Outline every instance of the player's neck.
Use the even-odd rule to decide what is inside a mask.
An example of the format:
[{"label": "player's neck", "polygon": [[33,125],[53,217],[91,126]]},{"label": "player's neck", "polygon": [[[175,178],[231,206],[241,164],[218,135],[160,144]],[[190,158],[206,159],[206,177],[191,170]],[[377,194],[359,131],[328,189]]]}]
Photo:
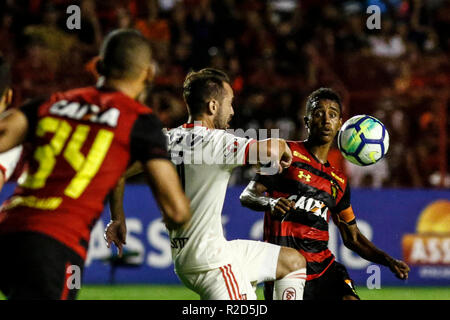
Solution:
[{"label": "player's neck", "polygon": [[187,123],[199,125],[210,129],[216,129],[213,121],[210,117],[206,116],[194,116],[190,115]]},{"label": "player's neck", "polygon": [[331,143],[323,144],[322,145],[314,143],[309,140],[307,140],[306,142],[305,140],[305,145],[310,153],[312,153],[320,163],[325,164],[328,162],[328,154],[331,147]]},{"label": "player's neck", "polygon": [[104,78],[98,80],[97,85],[99,87],[103,87],[108,88],[122,92],[124,94],[129,97],[133,99],[136,99],[139,95],[142,90],[142,85],[133,82],[125,81],[117,79],[108,79]]}]

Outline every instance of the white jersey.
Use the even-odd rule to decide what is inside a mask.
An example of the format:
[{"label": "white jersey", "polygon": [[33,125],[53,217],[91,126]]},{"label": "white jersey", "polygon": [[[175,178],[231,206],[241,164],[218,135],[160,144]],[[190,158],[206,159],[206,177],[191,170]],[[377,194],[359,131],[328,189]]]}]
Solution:
[{"label": "white jersey", "polygon": [[15,169],[16,166],[20,159],[23,147],[19,145],[3,153],[0,153],[0,170],[3,174],[6,182],[9,178],[10,178]]},{"label": "white jersey", "polygon": [[172,160],[177,167],[186,196],[190,199],[190,206],[192,218],[188,227],[182,230],[170,232],[172,255],[176,272],[198,272],[213,269],[228,263],[231,259],[224,249],[226,240],[223,234],[221,219],[222,210],[228,183],[233,168],[245,164],[249,145],[257,140],[238,137],[224,130],[210,129],[202,126],[184,125],[168,131],[169,140],[168,145]]}]

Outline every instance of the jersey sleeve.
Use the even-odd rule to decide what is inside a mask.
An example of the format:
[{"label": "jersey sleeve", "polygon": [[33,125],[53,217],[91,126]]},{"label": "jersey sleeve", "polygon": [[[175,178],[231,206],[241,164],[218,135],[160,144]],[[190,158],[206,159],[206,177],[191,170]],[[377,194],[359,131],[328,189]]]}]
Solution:
[{"label": "jersey sleeve", "polygon": [[4,174],[5,181],[8,181],[15,169],[20,159],[23,147],[21,145],[14,148],[3,153],[0,153],[0,174]]},{"label": "jersey sleeve", "polygon": [[167,150],[167,137],[163,134],[161,121],[153,114],[145,114],[138,117],[133,126],[130,139],[130,147],[131,157],[133,160],[137,160],[143,163],[156,158],[166,159],[170,159]]},{"label": "jersey sleeve", "polygon": [[221,130],[216,130],[211,136],[211,141],[208,141],[212,147],[212,156],[214,159],[215,163],[219,163],[223,164],[227,168],[231,169],[238,166],[246,165],[248,157],[249,149],[252,144],[257,141],[253,139],[239,137],[225,131]]},{"label": "jersey sleeve", "polygon": [[340,219],[344,220],[347,224],[352,224],[356,222],[354,213],[351,204],[350,198],[351,198],[349,185],[347,184],[344,194],[334,209],[334,213],[338,215]]},{"label": "jersey sleeve", "polygon": [[254,179],[253,180],[265,186],[269,192],[275,189],[276,179],[277,175],[266,175],[256,174]]}]

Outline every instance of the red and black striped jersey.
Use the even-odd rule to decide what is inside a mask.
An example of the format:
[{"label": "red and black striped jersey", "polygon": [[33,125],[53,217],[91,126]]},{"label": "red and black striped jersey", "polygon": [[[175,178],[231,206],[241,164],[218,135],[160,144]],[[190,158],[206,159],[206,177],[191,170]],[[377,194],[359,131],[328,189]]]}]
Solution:
[{"label": "red and black striped jersey", "polygon": [[307,259],[307,279],[310,280],[321,276],[334,260],[334,256],[328,248],[329,232],[329,223],[332,212],[348,223],[355,219],[350,204],[350,192],[346,176],[338,170],[332,167],[329,163],[323,164],[318,161],[313,154],[308,151],[303,142],[287,141],[293,153],[293,161],[290,167],[280,174],[272,176],[262,175],[257,175],[255,180],[265,186],[270,197],[275,198],[283,197],[295,202],[295,207],[283,216],[274,216],[269,212],[265,212],[264,225],[264,240],[268,242],[297,249]]},{"label": "red and black striped jersey", "polygon": [[162,125],[150,109],[118,91],[88,87],[55,93],[48,99],[29,104],[21,109],[28,119],[28,135],[25,143],[30,144],[30,152],[27,158],[28,167],[21,178],[14,193],[3,205],[0,212],[0,233],[6,233],[27,231],[43,233],[61,242],[85,259],[91,230],[103,210],[105,199],[127,167],[131,158],[143,162],[153,158],[163,158],[168,159],[166,139],[162,132]]}]

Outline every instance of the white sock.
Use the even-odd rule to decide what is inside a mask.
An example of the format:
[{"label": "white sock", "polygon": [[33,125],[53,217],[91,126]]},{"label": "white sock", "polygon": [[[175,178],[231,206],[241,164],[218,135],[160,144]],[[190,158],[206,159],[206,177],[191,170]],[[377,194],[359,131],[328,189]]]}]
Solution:
[{"label": "white sock", "polygon": [[306,268],[302,268],[290,273],[283,278],[275,281],[274,283],[273,298],[275,300],[303,300],[303,296],[304,288],[306,280]]}]

